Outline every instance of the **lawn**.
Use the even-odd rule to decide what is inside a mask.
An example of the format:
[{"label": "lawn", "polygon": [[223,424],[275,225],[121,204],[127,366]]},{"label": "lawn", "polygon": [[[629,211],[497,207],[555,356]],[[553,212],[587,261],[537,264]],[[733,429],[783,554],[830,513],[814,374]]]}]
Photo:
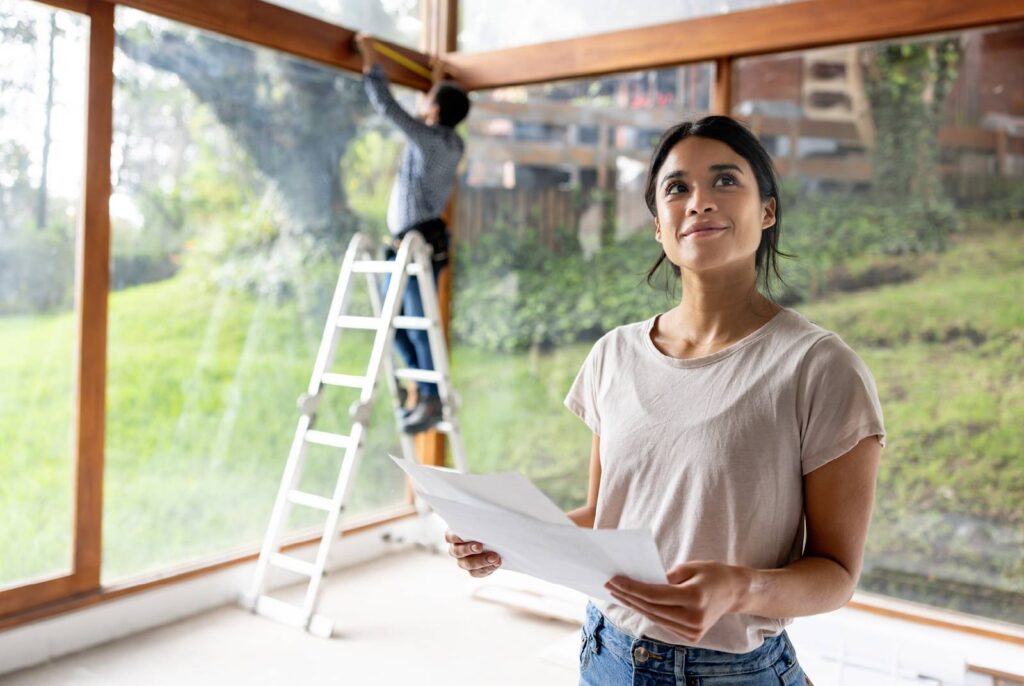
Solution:
[{"label": "lawn", "polygon": [[[1024,624],[1024,307],[1024,224],[967,231],[943,254],[897,258],[912,280],[837,295],[795,308],[823,326],[838,332],[865,359],[878,383],[888,432],[861,587]],[[297,417],[294,401],[307,382],[326,308],[324,287],[275,303],[206,287],[182,276],[114,293],[110,305],[103,573],[108,580],[258,541],[264,530]],[[6,383],[0,395],[0,494],[6,510],[0,533],[0,582],[25,579],[67,565],[70,540],[70,433],[73,318],[67,314],[2,319],[0,377]],[[521,470],[565,508],[579,505],[585,496],[590,431],[560,404],[590,345],[582,342],[543,353],[496,354],[456,345],[452,362],[466,444],[473,471]],[[380,402],[354,493],[353,514],[402,500],[402,478],[382,455],[398,449],[388,409]],[[311,452],[305,487],[327,493],[337,472],[336,451]],[[322,414],[320,428],[344,429],[349,396],[334,395]],[[357,372],[370,339],[346,341],[337,371]],[[292,521],[295,527],[316,523],[307,517]]]}]

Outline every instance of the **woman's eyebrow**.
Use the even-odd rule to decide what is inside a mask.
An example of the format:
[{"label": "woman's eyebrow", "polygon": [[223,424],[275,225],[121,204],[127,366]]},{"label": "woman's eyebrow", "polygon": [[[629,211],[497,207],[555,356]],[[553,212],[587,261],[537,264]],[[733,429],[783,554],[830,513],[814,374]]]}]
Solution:
[{"label": "woman's eyebrow", "polygon": [[[743,173],[741,169],[738,165],[731,163],[721,163],[709,165],[709,171],[716,172],[729,170],[730,171],[735,171],[741,174]],[[669,180],[680,178],[685,178],[689,173],[684,170],[674,170],[667,173],[662,177],[659,185],[664,183]]]}]

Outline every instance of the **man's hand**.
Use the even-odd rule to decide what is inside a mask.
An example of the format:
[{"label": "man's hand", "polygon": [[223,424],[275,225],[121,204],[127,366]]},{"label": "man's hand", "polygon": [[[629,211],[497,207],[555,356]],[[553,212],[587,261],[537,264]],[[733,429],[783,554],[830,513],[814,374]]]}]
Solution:
[{"label": "man's hand", "polygon": [[377,57],[374,40],[370,35],[365,32],[358,32],[355,36],[354,40],[363,60],[363,72],[366,73],[377,63]]}]

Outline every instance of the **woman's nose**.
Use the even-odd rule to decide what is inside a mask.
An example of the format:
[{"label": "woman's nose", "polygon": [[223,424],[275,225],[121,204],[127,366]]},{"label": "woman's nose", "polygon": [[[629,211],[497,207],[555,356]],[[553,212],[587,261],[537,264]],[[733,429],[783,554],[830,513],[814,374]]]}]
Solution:
[{"label": "woman's nose", "polygon": [[698,186],[692,190],[687,207],[687,214],[693,215],[707,212],[716,210],[716,208],[710,194],[703,190]]}]

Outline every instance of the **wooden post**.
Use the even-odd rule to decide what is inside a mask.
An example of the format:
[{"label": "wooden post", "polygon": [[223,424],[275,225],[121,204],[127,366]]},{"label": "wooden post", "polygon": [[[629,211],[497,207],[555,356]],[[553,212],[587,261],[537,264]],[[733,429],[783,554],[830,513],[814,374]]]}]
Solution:
[{"label": "wooden post", "polygon": [[114,26],[114,5],[94,0],[90,6],[90,29],[84,194],[77,248],[76,288],[78,353],[76,362],[75,461],[74,570],[78,591],[99,588],[102,536],[106,362],[110,245],[109,201],[111,190],[110,154],[112,137],[113,68],[115,35]]},{"label": "wooden post", "polygon": [[731,116],[732,92],[732,67],[733,61],[731,57],[724,57],[716,60],[715,85],[712,110],[714,114],[722,115]]},{"label": "wooden post", "polygon": [[[446,345],[450,351],[451,338],[449,333],[452,285],[457,242],[458,192],[457,181],[445,213],[451,239],[449,245],[449,263],[439,276],[437,287],[441,320],[446,340]],[[435,25],[430,27],[428,32],[437,37],[435,45],[441,50],[438,57],[455,50],[457,38],[457,0],[434,0],[437,4],[430,16]],[[432,430],[416,435],[416,451],[421,463],[434,466],[445,466],[445,436],[439,432]]]}]

